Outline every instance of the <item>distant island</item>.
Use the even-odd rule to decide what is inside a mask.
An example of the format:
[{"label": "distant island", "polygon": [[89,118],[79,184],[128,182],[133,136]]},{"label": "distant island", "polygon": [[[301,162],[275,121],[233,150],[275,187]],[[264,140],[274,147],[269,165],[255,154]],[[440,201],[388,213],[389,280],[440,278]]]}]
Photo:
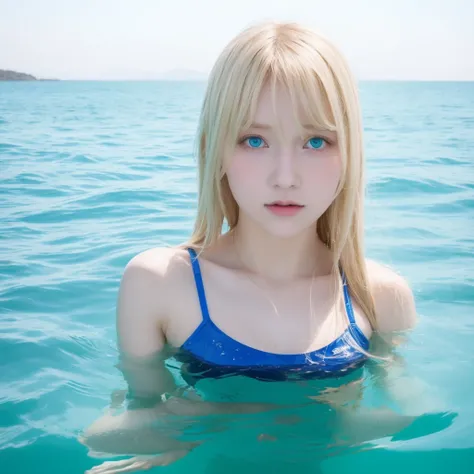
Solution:
[{"label": "distant island", "polygon": [[55,79],[39,79],[32,75],[20,72],[10,70],[6,70],[0,69],[0,81],[34,81],[57,80]]},{"label": "distant island", "polygon": [[37,78],[29,74],[8,70],[6,70],[0,69],[0,80],[7,81],[35,81],[38,79]]}]

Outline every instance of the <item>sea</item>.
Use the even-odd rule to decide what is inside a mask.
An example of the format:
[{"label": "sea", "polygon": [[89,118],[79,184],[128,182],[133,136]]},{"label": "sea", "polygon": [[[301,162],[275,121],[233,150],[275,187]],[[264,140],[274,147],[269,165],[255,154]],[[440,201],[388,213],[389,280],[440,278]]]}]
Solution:
[{"label": "sea", "polygon": [[[182,243],[191,233],[197,206],[197,163],[195,153],[197,122],[206,82],[148,82],[41,81],[0,83],[0,470],[2,474],[79,474],[113,457],[95,458],[76,437],[110,405],[111,394],[126,387],[117,365],[115,314],[117,292],[123,269],[131,257],[148,248]],[[320,473],[473,473],[474,455],[474,82],[361,82],[360,87],[367,157],[365,220],[367,256],[393,267],[409,281],[416,299],[420,321],[401,350],[406,367],[428,387],[428,397],[442,400],[443,410],[433,412],[428,402],[414,429],[359,443],[354,441],[335,447],[316,447],[320,462],[298,464],[295,442],[281,442],[272,435],[252,444],[243,440],[246,425],[240,425],[240,435],[215,434],[216,443],[210,442],[171,465],[153,468],[150,472],[176,474],[277,472]],[[279,423],[279,433],[295,433],[293,424]],[[312,422],[311,413],[303,408],[300,417]],[[303,455],[311,453],[309,440]],[[303,447],[305,439],[302,435],[297,442]]]}]

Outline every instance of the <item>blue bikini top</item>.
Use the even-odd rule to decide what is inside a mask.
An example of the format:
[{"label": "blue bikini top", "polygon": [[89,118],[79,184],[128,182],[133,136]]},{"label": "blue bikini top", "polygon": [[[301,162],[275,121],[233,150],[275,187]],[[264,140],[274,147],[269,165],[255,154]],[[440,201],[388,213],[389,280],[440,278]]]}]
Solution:
[{"label": "blue bikini top", "polygon": [[360,346],[366,352],[369,347],[369,341],[357,325],[355,321],[351,299],[343,272],[341,272],[346,313],[350,322],[343,334],[326,346],[315,351],[299,354],[285,354],[269,353],[246,345],[230,337],[215,325],[209,314],[201,271],[197,255],[194,249],[188,247],[203,319],[200,324],[182,346],[174,358],[183,363],[181,370],[183,377],[188,383],[193,384],[201,378],[219,378],[231,375],[243,375],[262,380],[278,380],[337,377],[344,376],[363,365],[368,356],[356,348]]}]

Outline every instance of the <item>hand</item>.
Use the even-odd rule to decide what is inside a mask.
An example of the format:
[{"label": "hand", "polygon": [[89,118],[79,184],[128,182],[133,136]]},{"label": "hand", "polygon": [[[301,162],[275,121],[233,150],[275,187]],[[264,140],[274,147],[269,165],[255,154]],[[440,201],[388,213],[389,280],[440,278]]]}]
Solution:
[{"label": "hand", "polygon": [[354,408],[358,407],[362,399],[363,394],[362,379],[359,379],[337,387],[329,387],[322,391],[317,395],[307,397],[320,403],[324,403],[336,409],[339,408],[353,406]]},{"label": "hand", "polygon": [[108,461],[96,466],[91,469],[86,471],[85,474],[105,474],[128,473],[151,469],[152,467],[165,466],[174,462],[188,454],[190,450],[177,450],[160,455],[146,456],[139,456],[128,459],[116,461]]}]

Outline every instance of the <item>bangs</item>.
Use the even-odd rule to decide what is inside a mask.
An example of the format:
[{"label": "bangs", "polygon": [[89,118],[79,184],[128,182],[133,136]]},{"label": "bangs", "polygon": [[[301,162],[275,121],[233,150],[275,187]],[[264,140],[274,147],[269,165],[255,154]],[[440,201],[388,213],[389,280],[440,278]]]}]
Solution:
[{"label": "bangs", "polygon": [[321,79],[321,72],[309,67],[299,55],[291,53],[289,54],[281,54],[276,57],[275,64],[270,74],[270,78],[274,107],[277,99],[277,87],[283,85],[287,90],[292,100],[294,118],[303,128],[310,127],[320,131],[338,132],[335,117],[335,112],[329,98],[332,94],[328,93],[327,87],[334,88],[333,81],[328,81],[325,88]]},{"label": "bangs", "polygon": [[[330,70],[326,63],[320,57],[318,62],[314,57],[314,51],[311,52],[313,57],[309,58],[300,52],[292,51],[288,48],[283,51],[274,48],[271,52],[261,52],[262,57],[253,57],[253,63],[259,65],[254,75],[251,67],[248,75],[241,83],[241,102],[235,101],[233,105],[236,119],[237,134],[248,128],[254,120],[257,106],[261,91],[265,85],[270,85],[273,104],[275,112],[279,88],[284,87],[288,90],[293,106],[294,120],[301,125],[301,135],[304,136],[309,128],[319,131],[338,132],[338,126],[336,118],[341,116],[336,85]],[[308,64],[316,64],[316,67],[308,67]]]}]

